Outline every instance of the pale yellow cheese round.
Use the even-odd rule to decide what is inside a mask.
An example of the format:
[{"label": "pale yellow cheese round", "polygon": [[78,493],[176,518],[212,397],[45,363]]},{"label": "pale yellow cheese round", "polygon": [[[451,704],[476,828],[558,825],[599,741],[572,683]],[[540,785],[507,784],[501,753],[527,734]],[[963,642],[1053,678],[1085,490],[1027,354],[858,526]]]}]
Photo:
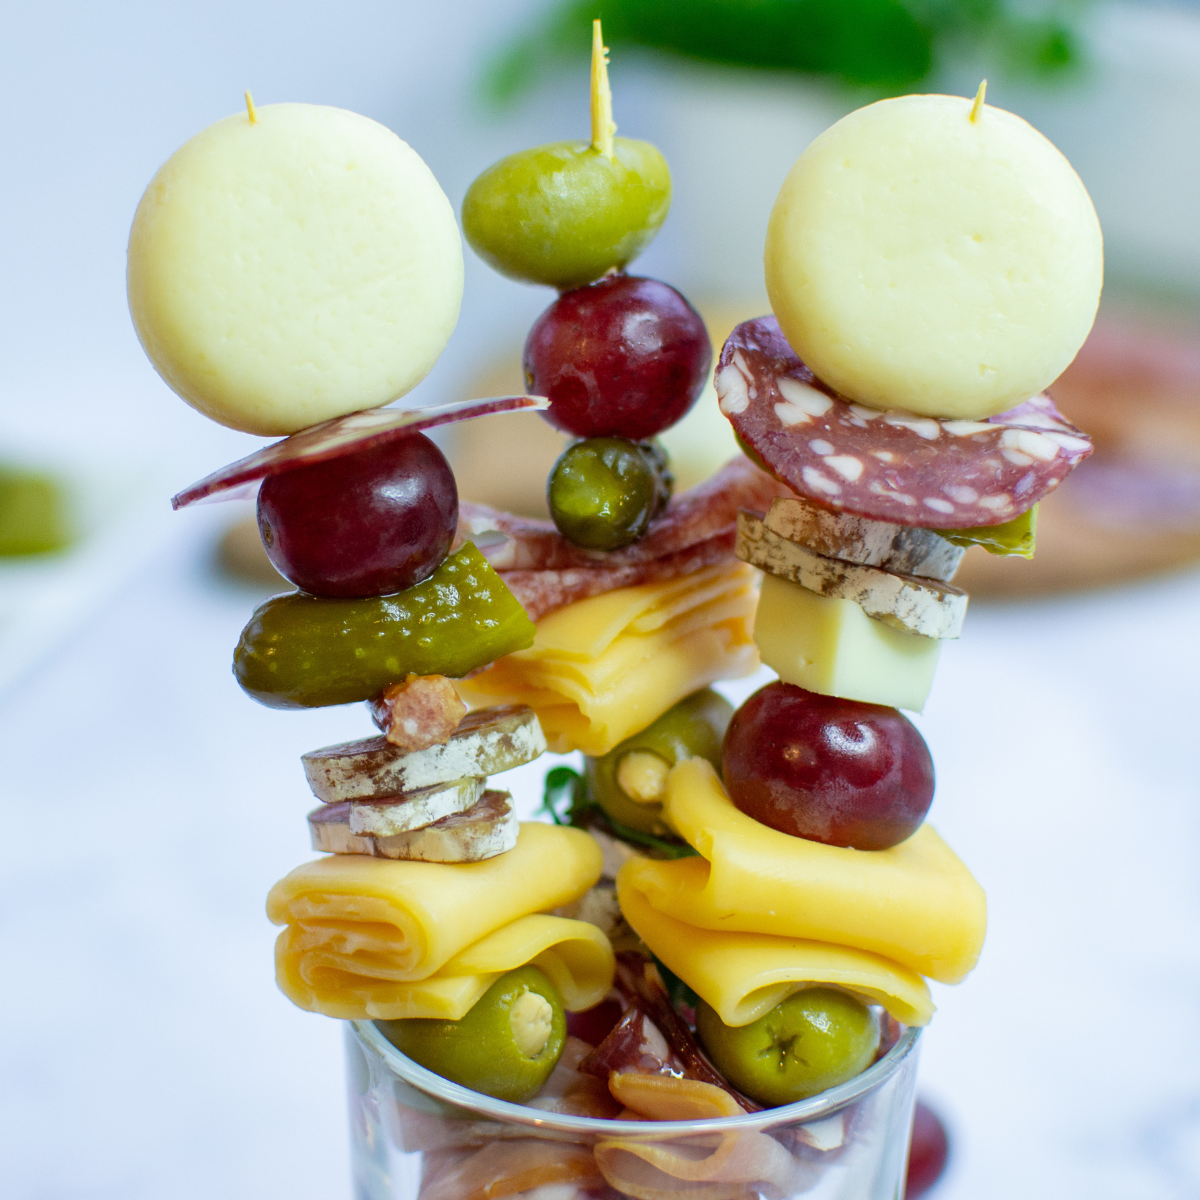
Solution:
[{"label": "pale yellow cheese round", "polygon": [[1002,411],[1042,390],[1071,362],[1093,324],[1102,284],[1102,242],[1099,224],[1086,189],[1065,158],[1049,141],[1015,114],[984,105],[973,122],[970,99],[920,94],[882,101],[849,114],[815,140],[792,167],[770,217],[764,260],[767,290],[788,342],[820,378],[854,401],[880,409],[899,408],[930,416],[979,419]]},{"label": "pale yellow cheese round", "polygon": [[412,148],[380,124],[345,110],[302,103],[258,107],[254,123],[245,112],[221,120],[187,142],[160,169],[139,203],[130,236],[127,280],[131,313],[143,346],[161,376],[184,400],[221,424],[259,435],[286,435],[331,417],[389,403],[409,391],[427,374],[446,345],[457,319],[463,286],[462,244],[452,207],[430,170]]}]

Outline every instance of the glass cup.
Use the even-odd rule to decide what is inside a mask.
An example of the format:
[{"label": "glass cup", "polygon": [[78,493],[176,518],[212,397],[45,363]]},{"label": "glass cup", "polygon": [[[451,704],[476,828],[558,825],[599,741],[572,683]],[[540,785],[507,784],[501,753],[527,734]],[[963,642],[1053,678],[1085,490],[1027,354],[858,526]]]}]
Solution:
[{"label": "glass cup", "polygon": [[622,1121],[572,1115],[498,1101],[445,1080],[402,1055],[367,1021],[345,1025],[355,1200],[670,1200],[677,1196],[698,1200],[902,1200],[917,1067],[919,1029],[906,1029],[888,1052],[858,1077],[806,1101],[742,1116],[696,1121]]}]

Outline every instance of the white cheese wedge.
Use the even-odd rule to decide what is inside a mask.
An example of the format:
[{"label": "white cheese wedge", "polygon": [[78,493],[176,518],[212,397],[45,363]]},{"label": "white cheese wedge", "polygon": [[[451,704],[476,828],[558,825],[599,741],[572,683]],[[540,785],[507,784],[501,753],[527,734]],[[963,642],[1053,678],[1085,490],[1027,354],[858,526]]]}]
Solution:
[{"label": "white cheese wedge", "polygon": [[822,508],[799,497],[779,497],[774,500],[763,522],[767,528],[781,537],[805,546],[819,554],[853,563],[879,567],[892,572],[951,582],[966,552],[932,530],[898,525]]},{"label": "white cheese wedge", "polygon": [[920,712],[924,707],[936,668],[941,641],[897,630],[869,617],[851,600],[820,596],[798,584],[766,574],[762,582],[754,634],[763,662],[787,682],[819,693]]},{"label": "white cheese wedge", "polygon": [[453,208],[431,172],[415,151],[384,126],[357,114],[333,107],[286,103],[236,114],[208,127],[182,146],[157,173],[138,206],[129,240],[127,280],[131,314],[144,349],[163,378],[187,403],[224,425],[261,436],[286,435],[339,415],[387,404],[411,390],[431,369],[455,328],[463,286],[463,250]]},{"label": "white cheese wedge", "polygon": [[968,599],[966,592],[939,581],[898,574],[875,567],[845,562],[819,554],[768,529],[760,518],[743,510],[739,515],[735,552],[739,558],[779,578],[798,583],[819,595],[850,600],[857,604],[867,615],[895,629],[929,638],[956,638],[960,635]]},{"label": "white cheese wedge", "polygon": [[781,187],[768,226],[764,258],[767,293],[787,341],[818,377],[846,397],[878,409],[905,409],[926,416],[981,420],[1040,392],[1075,358],[1093,323],[1103,280],[1102,232],[1086,189],[1068,162],[1050,142],[1015,114],[962,97],[926,94],[889,98],[850,113],[810,143]]},{"label": "white cheese wedge", "polygon": [[313,849],[338,854],[363,854],[392,859],[444,863],[480,862],[511,850],[516,844],[519,824],[508,793],[489,789],[469,810],[448,816],[423,828],[388,836],[358,835],[351,830],[351,804],[328,805],[308,815]]}]

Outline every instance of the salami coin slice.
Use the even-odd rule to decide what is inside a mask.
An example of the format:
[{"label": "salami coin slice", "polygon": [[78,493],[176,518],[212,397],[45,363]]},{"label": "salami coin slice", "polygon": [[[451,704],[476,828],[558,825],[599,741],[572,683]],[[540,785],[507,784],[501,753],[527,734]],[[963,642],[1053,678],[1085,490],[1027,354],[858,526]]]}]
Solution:
[{"label": "salami coin slice", "polygon": [[764,317],[738,325],[724,346],[715,380],[720,405],[742,443],[777,477],[797,493],[825,507],[896,524],[939,530],[1002,524],[1021,514],[1055,488],[1092,450],[1091,440],[1063,417],[1044,393],[985,421],[944,420],[899,410],[883,411],[848,402],[819,382],[787,343],[774,317]]},{"label": "salami coin slice", "polygon": [[265,478],[373,448],[422,430],[465,419],[499,412],[548,408],[549,402],[546,398],[523,395],[461,401],[418,409],[380,408],[356,412],[319,423],[272,444],[205,477],[172,498],[172,508],[177,510],[206,499],[235,499],[246,485],[255,485]]}]

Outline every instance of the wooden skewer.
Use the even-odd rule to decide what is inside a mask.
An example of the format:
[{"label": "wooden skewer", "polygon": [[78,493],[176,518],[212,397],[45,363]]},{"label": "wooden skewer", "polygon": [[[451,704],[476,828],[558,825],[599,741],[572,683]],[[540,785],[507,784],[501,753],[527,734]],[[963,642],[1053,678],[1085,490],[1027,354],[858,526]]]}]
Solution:
[{"label": "wooden skewer", "polygon": [[591,146],[611,160],[613,156],[613,138],[617,128],[612,117],[612,96],[608,76],[608,51],[603,42],[600,19],[594,19],[593,24],[593,40],[591,74]]},{"label": "wooden skewer", "polygon": [[987,81],[985,78],[980,85],[974,100],[969,116],[969,120],[973,123],[978,123],[984,106],[987,85]]}]

